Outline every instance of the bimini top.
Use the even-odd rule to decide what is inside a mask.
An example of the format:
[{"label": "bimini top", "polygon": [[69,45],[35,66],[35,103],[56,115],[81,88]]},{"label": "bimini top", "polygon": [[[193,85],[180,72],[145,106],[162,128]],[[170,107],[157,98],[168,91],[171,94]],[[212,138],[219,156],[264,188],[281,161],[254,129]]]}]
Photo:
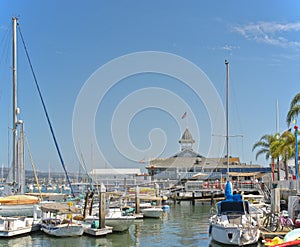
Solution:
[{"label": "bimini top", "polygon": [[42,203],[41,210],[44,212],[48,212],[60,214],[70,214],[74,213],[77,214],[81,214],[81,209],[78,208],[74,206],[69,203],[68,204],[64,203],[44,203],[43,205]]}]

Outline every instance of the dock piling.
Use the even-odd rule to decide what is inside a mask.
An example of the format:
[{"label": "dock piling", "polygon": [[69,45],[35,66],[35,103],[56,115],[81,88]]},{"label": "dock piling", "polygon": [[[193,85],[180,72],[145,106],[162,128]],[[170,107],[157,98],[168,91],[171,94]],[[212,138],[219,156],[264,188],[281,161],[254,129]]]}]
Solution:
[{"label": "dock piling", "polygon": [[103,183],[102,183],[100,187],[99,194],[99,229],[103,229],[105,228],[105,224],[106,206],[106,188]]}]

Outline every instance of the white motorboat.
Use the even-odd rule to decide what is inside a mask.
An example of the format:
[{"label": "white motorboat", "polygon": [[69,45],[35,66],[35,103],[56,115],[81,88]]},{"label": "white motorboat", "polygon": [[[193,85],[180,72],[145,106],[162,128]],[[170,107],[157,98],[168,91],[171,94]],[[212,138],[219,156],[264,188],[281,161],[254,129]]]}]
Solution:
[{"label": "white motorboat", "polygon": [[144,217],[149,218],[160,218],[162,216],[163,210],[162,208],[156,207],[151,207],[147,208],[141,209],[141,213],[142,212]]},{"label": "white motorboat", "polygon": [[14,196],[4,197],[0,198],[0,215],[1,213],[0,222],[0,237],[11,237],[39,230],[40,229],[41,211],[38,204],[38,198],[34,197],[27,196],[21,195]]},{"label": "white motorboat", "polygon": [[140,210],[144,217],[147,218],[160,218],[162,216],[163,210],[161,207],[152,206],[151,203],[141,203],[140,206]]},{"label": "white motorboat", "polygon": [[225,192],[226,199],[221,201],[217,203],[217,213],[210,218],[209,234],[214,241],[224,244],[235,246],[243,246],[257,243],[259,239],[260,235],[259,227],[257,223],[254,219],[249,213],[249,205],[248,201],[242,200],[241,195],[237,194],[233,195],[232,190],[231,183],[227,181]]},{"label": "white motorboat", "polygon": [[[106,226],[112,227],[114,232],[122,232],[128,230],[131,225],[134,224],[134,220],[137,218],[135,216],[123,215],[123,214],[122,210],[118,207],[116,208],[109,208],[106,210],[105,223]],[[98,215],[97,214],[94,216],[87,216],[85,219],[86,222],[91,223],[94,221],[98,221],[99,219]]]},{"label": "white motorboat", "polygon": [[[43,217],[41,225],[41,230],[46,233],[53,236],[62,237],[82,236],[84,231],[83,225],[76,222],[76,223],[72,221],[72,214],[80,214],[81,210],[70,204],[60,203],[46,203],[42,205]],[[55,218],[54,216],[55,213]]]},{"label": "white motorboat", "polygon": [[99,228],[99,221],[94,221],[91,223],[83,223],[84,231],[85,234],[97,237],[98,236],[104,236],[110,233],[112,233],[112,227],[106,226],[103,228]]},{"label": "white motorboat", "polygon": [[27,217],[23,216],[25,217],[0,217],[0,237],[12,237],[28,233],[35,231],[38,231],[40,228],[40,220],[32,218],[33,217]]}]

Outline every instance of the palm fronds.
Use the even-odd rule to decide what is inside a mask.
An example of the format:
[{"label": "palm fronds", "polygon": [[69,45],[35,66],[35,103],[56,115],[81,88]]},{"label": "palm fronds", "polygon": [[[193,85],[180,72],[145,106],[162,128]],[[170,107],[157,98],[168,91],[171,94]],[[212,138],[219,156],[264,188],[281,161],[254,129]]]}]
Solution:
[{"label": "palm fronds", "polygon": [[290,109],[287,115],[286,121],[289,127],[290,123],[291,125],[292,120],[296,118],[300,113],[300,93],[296,94],[291,102],[290,107]]}]

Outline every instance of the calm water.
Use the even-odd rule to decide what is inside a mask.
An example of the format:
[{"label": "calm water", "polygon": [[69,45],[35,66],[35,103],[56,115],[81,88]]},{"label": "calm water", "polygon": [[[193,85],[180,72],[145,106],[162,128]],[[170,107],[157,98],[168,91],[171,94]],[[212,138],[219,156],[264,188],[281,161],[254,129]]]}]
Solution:
[{"label": "calm water", "polygon": [[169,213],[165,213],[162,219],[146,219],[138,221],[133,225],[131,227],[128,232],[122,233],[116,233],[110,234],[105,237],[98,238],[85,236],[69,238],[60,238],[50,237],[40,232],[35,233],[21,237],[10,239],[0,239],[0,247],[42,246],[46,247],[55,246],[63,247],[88,246],[114,246],[118,247],[133,246],[152,246],[150,247],[159,246],[212,246],[221,246],[215,243],[210,243],[210,240],[208,236],[208,224],[210,205],[198,204],[192,206],[188,203],[183,203],[180,205],[171,205]]}]

